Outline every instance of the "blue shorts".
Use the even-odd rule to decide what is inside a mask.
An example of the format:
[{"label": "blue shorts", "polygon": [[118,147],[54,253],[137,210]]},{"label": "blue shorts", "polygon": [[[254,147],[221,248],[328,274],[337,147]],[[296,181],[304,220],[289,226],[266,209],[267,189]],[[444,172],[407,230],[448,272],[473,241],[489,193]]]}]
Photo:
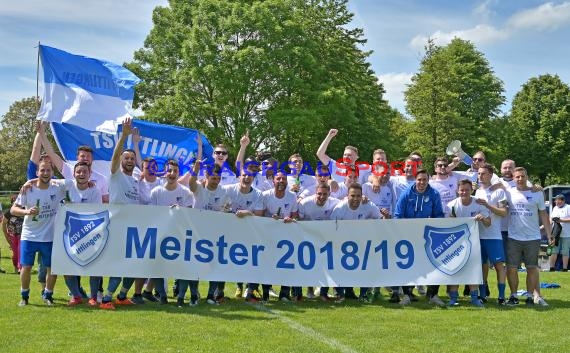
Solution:
[{"label": "blue shorts", "polygon": [[22,240],[20,244],[20,262],[22,266],[33,266],[36,253],[38,251],[41,255],[41,263],[46,267],[51,267],[51,260],[52,248],[53,242],[38,242],[32,241]]},{"label": "blue shorts", "polygon": [[503,239],[480,239],[481,249],[481,253],[482,263],[489,263],[493,264],[501,262],[505,262],[505,257],[503,243]]}]

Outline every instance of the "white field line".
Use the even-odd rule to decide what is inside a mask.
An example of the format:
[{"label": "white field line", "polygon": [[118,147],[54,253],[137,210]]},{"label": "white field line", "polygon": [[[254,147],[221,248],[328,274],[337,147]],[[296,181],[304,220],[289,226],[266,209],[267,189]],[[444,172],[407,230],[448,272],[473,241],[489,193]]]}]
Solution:
[{"label": "white field line", "polygon": [[358,353],[357,351],[343,344],[332,338],[327,337],[322,334],[291,319],[282,314],[278,311],[270,309],[260,304],[253,304],[252,306],[258,310],[266,313],[278,319],[289,326],[291,328],[299,332],[320,342],[323,342],[332,348],[344,353]]}]

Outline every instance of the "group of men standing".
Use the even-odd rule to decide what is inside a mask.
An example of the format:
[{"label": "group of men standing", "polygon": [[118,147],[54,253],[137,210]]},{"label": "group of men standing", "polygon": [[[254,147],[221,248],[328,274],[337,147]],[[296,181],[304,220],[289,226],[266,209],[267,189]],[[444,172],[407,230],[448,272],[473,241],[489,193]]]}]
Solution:
[{"label": "group of men standing", "polygon": [[[41,265],[47,269],[43,298],[46,304],[53,305],[53,293],[56,277],[50,273],[54,217],[63,199],[71,202],[158,205],[176,207],[192,207],[206,210],[236,213],[237,217],[259,216],[272,218],[288,223],[306,220],[343,220],[463,217],[473,217],[480,225],[482,268],[485,277],[491,264],[497,272],[498,305],[518,305],[518,268],[523,262],[527,270],[527,305],[548,305],[540,295],[538,259],[540,244],[539,217],[550,239],[550,228],[542,192],[529,185],[525,168],[516,168],[512,160],[504,160],[501,166],[502,178],[497,177],[481,152],[475,153],[473,167],[466,172],[452,171],[458,165],[458,158],[449,163],[446,158],[438,158],[434,164],[435,174],[432,178],[421,166],[421,155],[413,152],[406,161],[403,175],[392,175],[385,167],[388,158],[383,150],[375,150],[372,157],[374,163],[370,170],[359,173],[356,163],[358,159],[358,148],[345,146],[341,165],[325,154],[329,144],[339,131],[331,129],[316,153],[323,167],[317,169],[316,176],[302,174],[303,157],[294,153],[289,159],[292,173],[262,168],[264,163],[276,161],[244,159],[249,140],[247,135],[242,137],[236,165],[240,166],[237,174],[225,167],[229,150],[223,145],[214,146],[214,165],[202,166],[202,139],[197,137],[198,154],[192,172],[180,176],[178,161],[168,160],[164,178],[152,174],[152,159],[141,160],[137,150],[140,137],[131,119],[126,119],[112,157],[108,189],[106,179],[91,170],[92,152],[88,147],[80,148],[76,165],[65,163],[54,153],[42,127],[38,128],[37,142],[48,154],[37,158],[37,176],[26,184],[11,209],[12,214],[25,217],[21,235],[21,306],[27,305],[30,297],[30,275],[36,253],[40,253]],[[142,279],[111,277],[103,294],[102,277],[90,277],[89,305],[113,310],[116,305],[142,304],[146,300],[167,303],[165,282],[162,278]],[[347,297],[370,303],[372,299],[373,288],[361,288],[357,297],[352,288],[338,287],[334,298],[329,297],[329,288],[320,288],[320,300],[343,302]],[[177,306],[183,306],[186,292],[190,287],[190,307],[199,304],[198,281],[181,278],[177,282]],[[439,285],[429,285],[426,293],[428,301],[436,305],[459,306],[458,286],[449,286],[447,290],[450,300],[446,305],[439,297]],[[262,284],[262,294],[257,283],[248,283],[244,298],[249,302],[268,301],[272,288],[270,284]],[[210,281],[206,300],[207,304],[218,305],[226,299],[224,282]],[[68,305],[82,304],[83,291],[78,276],[64,276],[72,297]],[[413,287],[403,286],[401,299],[399,288],[392,288],[392,302],[408,305],[414,300]],[[278,295],[280,301],[300,301],[303,297],[301,287],[282,286]],[[484,286],[470,285],[471,304],[482,308],[486,295]],[[134,150],[124,149],[126,137],[133,134]],[[54,164],[67,180],[53,180]],[[243,296],[243,283],[238,283],[236,296]],[[507,300],[505,293],[507,277],[511,293]],[[134,294],[130,299],[126,296],[134,282]],[[347,170],[346,176],[340,177],[339,168]],[[119,293],[113,302],[113,296],[121,284]],[[158,298],[152,295],[153,287],[158,293]],[[143,169],[139,176],[137,165]],[[478,189],[473,196],[475,182]],[[562,216],[561,222],[570,221]],[[308,297],[314,292],[309,288]]]}]

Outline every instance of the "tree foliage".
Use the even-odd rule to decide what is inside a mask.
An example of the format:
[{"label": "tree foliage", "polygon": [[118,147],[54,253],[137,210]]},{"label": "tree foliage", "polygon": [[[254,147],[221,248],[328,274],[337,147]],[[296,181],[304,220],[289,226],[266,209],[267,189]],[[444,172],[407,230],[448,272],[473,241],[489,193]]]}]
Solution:
[{"label": "tree foliage", "polygon": [[[515,96],[513,100],[511,113],[508,117],[508,134],[505,134],[508,139],[508,151],[518,165],[524,166],[531,175],[537,176],[544,185],[548,177],[556,177],[562,175],[567,175],[570,170],[570,87],[556,75],[547,74],[529,79]],[[568,182],[569,178],[565,176],[564,180]]]},{"label": "tree foliage", "polygon": [[249,129],[253,149],[270,149],[278,158],[287,158],[292,152],[300,152],[308,159],[313,159],[318,146],[330,128],[338,128],[340,132],[336,142],[331,146],[331,156],[341,153],[345,143],[364,147],[361,155],[368,155],[374,148],[394,141],[380,135],[396,116],[382,99],[383,89],[366,61],[370,53],[360,50],[359,46],[364,42],[362,30],[349,28],[352,15],[347,9],[347,0],[236,0],[169,0],[169,7],[156,7],[153,17],[154,26],[141,49],[136,52],[132,63],[126,65],[144,81],[137,87],[135,104],[144,109],[146,119],[200,129],[214,142],[225,143],[235,154],[241,136]]},{"label": "tree foliage", "polygon": [[32,147],[33,139],[35,135],[34,122],[39,106],[35,97],[31,97],[14,102],[10,107],[8,112],[2,118],[0,136],[2,143],[0,146],[0,190],[17,190],[26,182],[26,170]]},{"label": "tree foliage", "polygon": [[407,129],[406,147],[410,150],[420,150],[424,155],[424,160],[431,161],[436,157],[443,154],[447,145],[453,140],[460,140],[466,151],[473,153],[478,150],[489,151],[491,121],[497,117],[505,100],[502,81],[496,77],[484,55],[469,41],[455,38],[446,46],[437,46],[431,39],[427,43],[424,56],[421,61],[419,72],[412,77],[412,82],[405,92],[406,110],[413,118]]}]

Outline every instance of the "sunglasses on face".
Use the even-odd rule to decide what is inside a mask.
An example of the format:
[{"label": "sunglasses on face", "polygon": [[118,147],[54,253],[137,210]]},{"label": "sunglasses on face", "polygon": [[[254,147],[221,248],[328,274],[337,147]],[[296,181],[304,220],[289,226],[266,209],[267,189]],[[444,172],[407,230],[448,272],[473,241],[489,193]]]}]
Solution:
[{"label": "sunglasses on face", "polygon": [[214,151],[214,154],[219,155],[226,155],[229,153],[225,151]]}]

